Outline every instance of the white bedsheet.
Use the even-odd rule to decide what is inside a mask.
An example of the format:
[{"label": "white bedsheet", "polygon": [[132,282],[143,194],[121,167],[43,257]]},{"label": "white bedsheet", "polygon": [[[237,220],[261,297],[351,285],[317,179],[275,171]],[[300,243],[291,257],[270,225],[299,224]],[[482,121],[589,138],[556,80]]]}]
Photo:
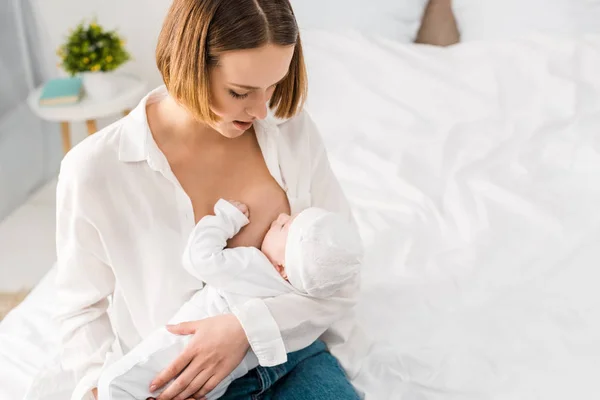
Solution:
[{"label": "white bedsheet", "polygon": [[41,368],[59,352],[56,345],[58,341],[58,328],[52,319],[53,309],[55,267],[53,267],[32,292],[17,308],[7,315],[0,325],[0,400],[14,400],[23,399],[34,376],[38,374]]},{"label": "white bedsheet", "polygon": [[[354,207],[367,248],[362,301],[358,308],[360,319],[376,342],[356,384],[367,392],[367,399],[453,400],[598,398],[600,390],[594,380],[600,375],[600,78],[600,37],[560,40],[542,37],[496,44],[470,43],[446,49],[369,40],[362,37],[310,31],[304,38],[310,76],[309,110],[324,134],[332,163]],[[29,382],[44,361],[54,354],[55,329],[48,317],[52,307],[52,272],[28,299],[0,325],[0,400],[22,398]]]},{"label": "white bedsheet", "polygon": [[373,399],[528,399],[600,398],[600,389],[595,380],[600,374],[600,97],[600,36],[568,41],[541,37],[496,44],[467,44],[448,49],[402,45],[325,33],[305,37],[311,89],[308,109],[324,132],[334,168],[354,206],[369,251],[360,316],[378,342],[361,381]]}]

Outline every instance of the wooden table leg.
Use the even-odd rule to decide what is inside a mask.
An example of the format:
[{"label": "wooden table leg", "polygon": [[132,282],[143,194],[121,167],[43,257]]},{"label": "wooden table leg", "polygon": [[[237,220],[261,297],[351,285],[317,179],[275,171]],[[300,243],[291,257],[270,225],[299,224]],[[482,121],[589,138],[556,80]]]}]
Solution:
[{"label": "wooden table leg", "polygon": [[87,120],[86,122],[88,133],[88,135],[91,135],[97,132],[97,128],[96,121],[94,120]]},{"label": "wooden table leg", "polygon": [[61,121],[61,132],[62,138],[63,150],[65,154],[71,149],[71,143],[70,126],[69,122],[67,122],[63,121],[62,123]]}]

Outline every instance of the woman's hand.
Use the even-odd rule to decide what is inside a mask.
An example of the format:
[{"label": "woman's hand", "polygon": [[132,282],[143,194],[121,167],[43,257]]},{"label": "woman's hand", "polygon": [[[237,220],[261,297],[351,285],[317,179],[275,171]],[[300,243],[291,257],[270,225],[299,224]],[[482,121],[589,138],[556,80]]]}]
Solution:
[{"label": "woman's hand", "polygon": [[188,322],[166,327],[171,333],[181,335],[194,335],[183,353],[155,378],[151,384],[150,391],[154,391],[162,387],[172,379],[176,378],[157,399],[162,400],[175,400],[198,399],[204,396],[213,389],[238,366],[246,354],[249,346],[246,336],[238,319],[232,314],[227,314],[196,321]]}]

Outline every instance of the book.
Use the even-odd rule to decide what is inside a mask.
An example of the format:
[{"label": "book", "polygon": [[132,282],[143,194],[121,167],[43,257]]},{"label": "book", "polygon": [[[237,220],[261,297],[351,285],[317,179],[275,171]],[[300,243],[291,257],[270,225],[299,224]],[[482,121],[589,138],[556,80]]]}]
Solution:
[{"label": "book", "polygon": [[60,105],[67,105],[76,103],[80,101],[83,92],[82,87],[82,81],[80,77],[71,77],[69,78],[58,78],[48,81],[44,86],[40,95],[39,104],[43,106]]}]

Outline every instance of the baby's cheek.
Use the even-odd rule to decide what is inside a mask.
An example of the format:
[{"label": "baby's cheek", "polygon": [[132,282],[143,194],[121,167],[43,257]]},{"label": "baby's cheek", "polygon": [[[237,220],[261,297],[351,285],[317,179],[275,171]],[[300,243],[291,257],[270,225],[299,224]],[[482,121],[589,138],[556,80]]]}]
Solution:
[{"label": "baby's cheek", "polygon": [[279,260],[281,264],[285,264],[285,253],[286,249],[287,237],[288,237],[287,232],[282,232],[281,236],[280,234],[280,239],[278,243],[277,250]]}]

